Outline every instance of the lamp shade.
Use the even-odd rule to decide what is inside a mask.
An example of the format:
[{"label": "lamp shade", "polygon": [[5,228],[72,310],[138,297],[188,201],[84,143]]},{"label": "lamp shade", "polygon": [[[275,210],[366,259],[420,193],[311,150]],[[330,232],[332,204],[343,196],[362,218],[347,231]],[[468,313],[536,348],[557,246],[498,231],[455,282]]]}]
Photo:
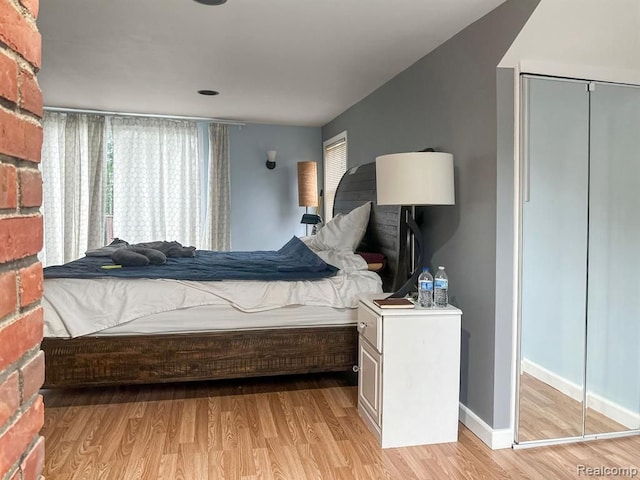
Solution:
[{"label": "lamp shade", "polygon": [[305,213],[303,215],[300,223],[310,225],[316,225],[320,223],[321,223],[321,218],[319,215],[315,214],[311,214]]},{"label": "lamp shade", "polygon": [[453,154],[438,152],[409,152],[403,153],[383,155],[376,158],[376,173],[377,205],[455,205]]},{"label": "lamp shade", "polygon": [[317,162],[307,161],[306,162],[297,162],[298,188],[299,206],[310,207],[318,207],[317,173]]}]

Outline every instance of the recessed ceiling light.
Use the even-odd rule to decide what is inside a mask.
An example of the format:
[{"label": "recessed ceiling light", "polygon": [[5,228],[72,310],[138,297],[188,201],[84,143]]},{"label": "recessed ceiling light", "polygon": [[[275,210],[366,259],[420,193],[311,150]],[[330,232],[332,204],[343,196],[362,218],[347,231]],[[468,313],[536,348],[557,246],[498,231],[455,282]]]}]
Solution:
[{"label": "recessed ceiling light", "polygon": [[194,0],[198,3],[202,3],[201,4],[214,6],[217,5],[221,5],[225,3],[226,3],[227,0]]},{"label": "recessed ceiling light", "polygon": [[217,95],[220,93],[217,91],[203,89],[205,90],[198,90],[197,94],[198,93],[202,95],[213,96]]}]

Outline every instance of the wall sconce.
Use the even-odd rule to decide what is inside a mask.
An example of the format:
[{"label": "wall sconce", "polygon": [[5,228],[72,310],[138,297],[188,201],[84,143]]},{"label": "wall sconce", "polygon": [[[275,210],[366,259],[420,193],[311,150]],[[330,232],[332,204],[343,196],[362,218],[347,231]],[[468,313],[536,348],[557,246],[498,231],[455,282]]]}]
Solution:
[{"label": "wall sconce", "polygon": [[276,166],[276,155],[278,153],[274,150],[271,150],[267,151],[267,158],[266,165],[267,169],[274,169]]}]

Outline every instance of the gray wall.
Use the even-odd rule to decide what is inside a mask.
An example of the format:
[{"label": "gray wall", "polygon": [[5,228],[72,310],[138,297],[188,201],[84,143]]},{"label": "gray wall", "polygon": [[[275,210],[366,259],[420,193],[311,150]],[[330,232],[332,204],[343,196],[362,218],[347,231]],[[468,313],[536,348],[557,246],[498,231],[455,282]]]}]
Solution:
[{"label": "gray wall", "polygon": [[[432,266],[445,265],[449,274],[451,302],[463,310],[461,378],[461,401],[493,428],[509,427],[509,409],[494,413],[494,404],[509,405],[510,386],[503,381],[510,376],[511,362],[496,369],[495,361],[497,348],[511,348],[510,332],[496,332],[496,221],[497,125],[496,66],[537,4],[537,0],[510,0],[458,34],[325,126],[322,131],[323,140],[347,129],[349,166],[372,162],[378,155],[433,147],[453,154],[456,178],[456,206],[422,207],[421,212],[428,258]],[[493,390],[499,384],[500,391]]]},{"label": "gray wall", "polygon": [[505,392],[510,392],[513,379],[512,365],[513,361],[514,310],[515,286],[513,281],[515,244],[516,246],[514,207],[514,177],[515,173],[514,158],[514,104],[515,100],[514,81],[515,71],[510,68],[497,68],[497,120],[498,124],[497,145],[496,250],[496,282],[494,380],[494,424],[505,428],[509,423],[512,400]]},{"label": "gray wall", "polygon": [[[322,144],[320,127],[299,127],[257,124],[248,124],[230,127],[231,197],[231,249],[237,251],[278,249],[294,235],[299,236],[305,234],[304,225],[299,223],[305,208],[298,206],[297,181],[297,161],[317,161],[319,178],[322,172]],[[276,169],[268,170],[265,165],[267,150],[277,150]],[[322,184],[321,177],[318,185]]]}]

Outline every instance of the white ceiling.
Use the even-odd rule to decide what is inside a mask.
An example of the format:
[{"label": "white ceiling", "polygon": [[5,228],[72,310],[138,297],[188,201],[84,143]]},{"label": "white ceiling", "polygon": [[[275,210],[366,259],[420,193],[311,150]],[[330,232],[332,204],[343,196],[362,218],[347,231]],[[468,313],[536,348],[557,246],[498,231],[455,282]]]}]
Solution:
[{"label": "white ceiling", "polygon": [[[44,95],[45,106],[93,109],[124,112],[201,116],[255,123],[318,126],[325,124],[461,30],[503,2],[499,0],[230,0],[222,6],[205,6],[189,0],[41,0],[38,23],[43,39],[43,64],[38,78]],[[200,89],[218,90],[220,95],[206,98],[195,92]]]}]

